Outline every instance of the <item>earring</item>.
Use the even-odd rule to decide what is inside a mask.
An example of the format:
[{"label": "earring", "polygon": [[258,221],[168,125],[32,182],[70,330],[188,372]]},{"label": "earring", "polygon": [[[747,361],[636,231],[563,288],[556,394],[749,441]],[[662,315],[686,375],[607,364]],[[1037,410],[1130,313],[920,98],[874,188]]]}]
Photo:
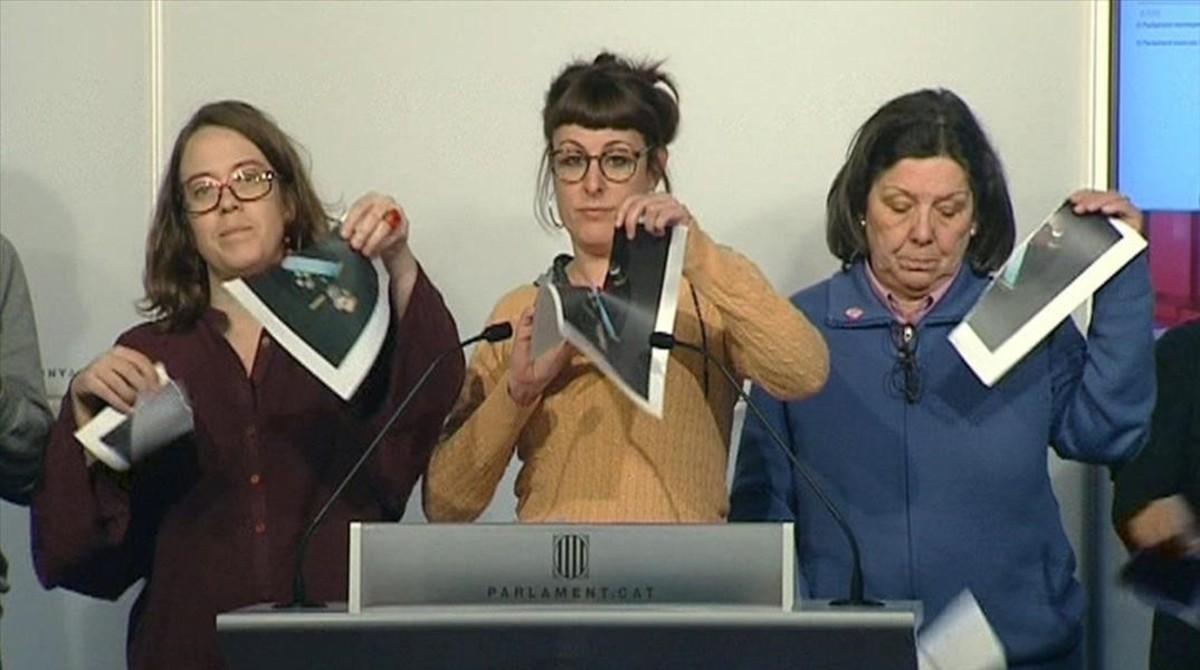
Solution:
[{"label": "earring", "polygon": [[866,224],[865,218],[861,218],[859,223],[861,224],[859,225],[865,228]]},{"label": "earring", "polygon": [[283,242],[286,250],[295,253],[299,253],[301,246],[301,241],[302,235],[296,230],[296,226],[291,226],[289,231],[284,234]]},{"label": "earring", "polygon": [[970,237],[974,237],[975,236],[977,232],[977,228],[976,226],[972,226],[969,233]]}]

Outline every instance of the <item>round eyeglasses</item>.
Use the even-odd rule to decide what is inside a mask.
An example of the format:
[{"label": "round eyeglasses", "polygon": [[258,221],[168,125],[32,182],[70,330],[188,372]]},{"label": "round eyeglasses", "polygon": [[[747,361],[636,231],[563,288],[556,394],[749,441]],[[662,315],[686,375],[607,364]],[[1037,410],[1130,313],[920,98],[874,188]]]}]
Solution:
[{"label": "round eyeglasses", "polygon": [[586,177],[593,160],[597,162],[601,173],[606,180],[617,183],[629,181],[636,173],[639,160],[650,151],[649,147],[638,151],[623,149],[613,149],[607,150],[598,155],[591,155],[575,148],[560,149],[550,152],[549,161],[552,173],[558,179],[566,183],[578,183]]},{"label": "round eyeglasses", "polygon": [[276,175],[275,171],[252,168],[242,168],[234,172],[224,181],[219,181],[211,177],[201,176],[188,181],[183,188],[183,200],[186,211],[191,214],[203,214],[212,211],[218,207],[222,191],[227,188],[239,202],[248,202],[262,199],[271,192]]}]

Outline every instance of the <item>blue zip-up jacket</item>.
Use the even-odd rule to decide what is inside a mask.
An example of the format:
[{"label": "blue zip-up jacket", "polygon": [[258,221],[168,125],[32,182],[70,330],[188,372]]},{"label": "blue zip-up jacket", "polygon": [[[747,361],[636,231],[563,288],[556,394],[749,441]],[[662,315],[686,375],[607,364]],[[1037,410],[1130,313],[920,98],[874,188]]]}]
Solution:
[{"label": "blue zip-up jacket", "polygon": [[[1146,255],[1140,254],[1096,293],[1087,342],[1069,318],[990,389],[979,382],[948,341],[949,331],[961,321],[989,282],[964,266],[945,295],[916,327],[916,363],[921,384],[919,400],[909,404],[897,387],[897,351],[892,332],[894,318],[871,290],[862,261],[795,295],[791,301],[821,329],[830,350],[831,374],[822,392],[801,402],[779,402],[756,387],[751,395],[791,451],[810,465],[857,535],[862,550],[867,596],[883,599],[915,599],[923,602],[925,622],[934,619],[961,590],[970,588],[1004,646],[1010,667],[1077,668],[1085,594],[1073,575],[1075,564],[1048,473],[1047,444],[1065,459],[1109,464],[1132,458],[1143,442],[1154,400],[1152,301]],[[758,420],[749,415],[743,430],[731,497],[731,520],[795,520],[802,597],[833,598],[847,595],[850,559],[846,540],[804,482],[796,477]]]}]

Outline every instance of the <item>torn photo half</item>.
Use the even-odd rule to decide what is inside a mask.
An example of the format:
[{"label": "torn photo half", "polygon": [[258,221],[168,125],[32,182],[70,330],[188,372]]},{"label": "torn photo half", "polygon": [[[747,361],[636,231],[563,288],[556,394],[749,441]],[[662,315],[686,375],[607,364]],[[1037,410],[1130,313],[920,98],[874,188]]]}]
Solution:
[{"label": "torn photo half", "polygon": [[379,261],[372,262],[351,248],[347,242],[334,232],[322,241],[285,257],[281,264],[259,275],[224,282],[224,286],[300,364],[346,401],[351,398],[373,365],[382,347],[390,319],[390,305],[387,272]]},{"label": "torn photo half", "polygon": [[667,235],[658,238],[640,228],[632,241],[628,239],[624,230],[618,229],[615,234],[608,275],[603,288],[571,286],[558,263],[542,278],[535,308],[532,353],[536,358],[566,340],[578,349],[641,408],[659,419],[662,415],[669,350],[650,347],[650,335],[655,332],[673,333],[688,230],[683,226],[673,226]]},{"label": "torn photo half", "polygon": [[976,599],[970,590],[964,590],[951,600],[937,617],[922,627],[917,637],[918,670],[1003,670],[1008,666],[1003,646]]},{"label": "torn photo half", "polygon": [[128,415],[106,406],[90,421],[75,432],[75,437],[90,454],[114,470],[126,471],[159,449],[193,430],[194,420],[192,409],[181,386],[169,378],[164,367],[160,364],[155,367],[162,385],[157,389],[139,394],[132,412]]},{"label": "torn photo half", "polygon": [[1147,246],[1145,239],[1123,222],[1100,215],[1077,215],[1066,202],[1047,217],[1014,251],[961,323],[951,331],[949,338],[963,359],[985,385],[992,386],[1081,304]]}]

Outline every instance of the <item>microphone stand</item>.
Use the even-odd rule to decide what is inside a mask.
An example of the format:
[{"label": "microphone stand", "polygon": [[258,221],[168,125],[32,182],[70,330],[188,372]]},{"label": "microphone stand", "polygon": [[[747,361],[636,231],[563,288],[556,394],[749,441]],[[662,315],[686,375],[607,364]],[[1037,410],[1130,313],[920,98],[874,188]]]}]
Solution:
[{"label": "microphone stand", "polygon": [[693,344],[675,339],[670,333],[656,332],[650,335],[650,347],[669,350],[678,347],[699,353],[717,367],[739,396],[751,410],[762,424],[775,444],[790,462],[794,470],[798,472],[834,520],[847,540],[851,551],[852,563],[848,597],[831,601],[831,605],[841,607],[882,607],[881,602],[865,598],[861,554],[857,540],[849,525],[819,484],[810,469],[791,452],[760,410],[747,394],[729,370],[706,350]]},{"label": "microphone stand", "polygon": [[479,341],[498,342],[508,339],[513,333],[511,324],[505,322],[490,325],[477,335],[459,343],[454,347],[441,352],[428,366],[339,484],[307,526],[298,545],[295,561],[291,601],[286,603],[276,603],[275,608],[324,608],[324,604],[308,599],[303,571],[303,565],[310,540],[334,503],[349,483],[370,457],[386,435],[433,372],[447,356]]}]

